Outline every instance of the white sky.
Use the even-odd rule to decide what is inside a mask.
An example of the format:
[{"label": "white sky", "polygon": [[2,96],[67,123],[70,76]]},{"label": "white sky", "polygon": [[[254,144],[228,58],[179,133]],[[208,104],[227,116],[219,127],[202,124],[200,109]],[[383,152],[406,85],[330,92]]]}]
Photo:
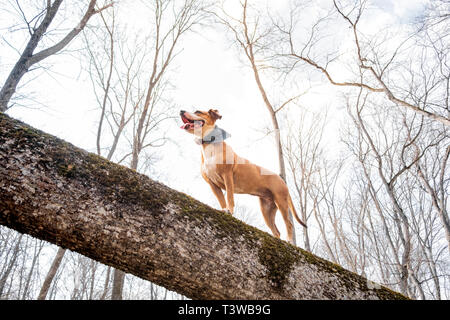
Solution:
[{"label": "white sky", "polygon": [[[273,171],[278,172],[278,164],[273,141],[270,136],[261,140],[263,126],[270,124],[269,117],[256,86],[250,69],[244,66],[238,58],[236,48],[232,47],[221,30],[210,28],[205,28],[196,34],[190,34],[182,44],[183,52],[175,59],[176,72],[171,74],[175,87],[174,100],[178,108],[188,110],[216,108],[220,110],[223,118],[218,124],[233,135],[227,141],[239,154]],[[13,108],[8,112],[11,116],[20,119],[33,126],[64,139],[83,149],[95,152],[95,132],[99,112],[97,108],[91,84],[81,65],[86,63],[73,54],[60,55],[50,58],[53,65],[51,72],[42,73],[38,78],[27,85],[27,92],[34,92],[34,100],[45,106],[39,109]],[[179,129],[179,122],[170,121],[165,124],[169,129],[169,137],[178,142],[181,148],[169,143],[156,151],[163,159],[156,164],[156,171],[161,172],[160,180],[173,188],[190,194],[194,197],[217,208],[218,204],[207,185],[200,176],[200,149],[193,141],[192,137]],[[407,22],[423,9],[425,0],[374,0],[372,7],[363,21],[363,27],[366,32],[378,32],[381,26],[403,22]],[[338,95],[337,90],[326,83],[320,76],[308,94],[300,99],[300,104],[306,108],[315,109],[330,106],[331,122],[326,136],[331,145],[338,142],[337,127],[339,119],[339,110],[342,106],[336,105]],[[0,82],[3,83],[17,56],[4,42],[4,38],[14,41],[18,33],[14,33],[14,38],[5,27],[10,23],[6,19],[0,18]],[[259,211],[257,199],[249,196],[236,196],[237,206],[246,206],[254,211],[254,224],[267,231]],[[127,8],[132,21],[144,24],[147,18],[138,12],[132,12],[132,6]],[[286,10],[292,1],[268,1],[275,10]],[[293,117],[301,108],[292,105],[289,110]],[[284,224],[277,219],[277,224],[284,238]],[[10,5],[8,0],[0,0],[0,9]],[[80,41],[75,41],[69,49],[80,48]],[[350,44],[343,42],[340,49],[347,50]],[[330,1],[319,1],[325,4]]]}]

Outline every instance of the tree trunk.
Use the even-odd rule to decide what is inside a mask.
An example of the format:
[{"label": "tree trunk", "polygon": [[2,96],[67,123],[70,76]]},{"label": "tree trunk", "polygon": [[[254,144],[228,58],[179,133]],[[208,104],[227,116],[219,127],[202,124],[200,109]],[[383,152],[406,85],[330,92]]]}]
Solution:
[{"label": "tree trunk", "polygon": [[108,266],[107,269],[105,279],[105,281],[102,294],[99,299],[101,300],[105,300],[107,295],[109,285],[110,277],[111,267]]},{"label": "tree trunk", "polygon": [[9,102],[15,92],[20,81],[24,75],[28,72],[30,67],[59,52],[67,46],[83,29],[89,20],[93,15],[113,5],[111,3],[104,6],[105,7],[95,10],[96,0],[90,0],[88,7],[84,15],[76,27],[71,30],[67,35],[54,45],[36,53],[34,51],[42,39],[58,11],[63,0],[55,0],[51,5],[49,0],[47,3],[46,13],[40,25],[35,29],[19,59],[13,68],[0,91],[0,111],[3,112],[7,110]]},{"label": "tree trunk", "polygon": [[4,272],[1,276],[0,281],[0,298],[2,298],[4,289],[6,284],[6,282],[16,262],[16,260],[19,254],[20,249],[20,245],[22,238],[23,235],[21,234],[18,239],[15,246],[13,251],[11,260],[9,262],[8,266]]},{"label": "tree trunk", "polygon": [[42,241],[38,242],[36,240],[35,244],[35,248],[32,261],[31,266],[26,279],[24,288],[21,299],[26,300],[28,295],[29,295],[31,280],[36,264],[37,261],[43,247],[43,243]]},{"label": "tree trunk", "polygon": [[122,300],[123,298],[123,289],[125,277],[125,273],[122,271],[118,269],[114,269],[113,278],[113,285],[112,289],[111,300]]},{"label": "tree trunk", "polygon": [[0,113],[0,224],[69,249],[108,265],[160,285],[194,299],[401,299],[406,297],[381,286],[375,285],[364,278],[246,224],[234,218],[134,171],[77,148],[66,142],[37,130]]},{"label": "tree trunk", "polygon": [[53,20],[63,0],[56,0],[52,5],[47,7],[45,15],[39,27],[35,29],[22,54],[10,73],[6,81],[0,91],[0,111],[6,111],[8,107],[8,103],[15,92],[18,84],[31,65],[30,61],[33,55],[33,53],[47,29]]},{"label": "tree trunk", "polygon": [[42,286],[38,296],[37,300],[45,300],[47,296],[50,286],[52,282],[61,263],[66,250],[60,247],[57,252],[55,257],[49,270]]}]

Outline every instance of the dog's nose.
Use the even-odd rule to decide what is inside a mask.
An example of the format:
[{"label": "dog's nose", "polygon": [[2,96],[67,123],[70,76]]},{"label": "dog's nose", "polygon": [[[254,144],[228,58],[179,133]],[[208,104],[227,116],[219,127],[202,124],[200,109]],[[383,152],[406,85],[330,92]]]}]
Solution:
[{"label": "dog's nose", "polygon": [[187,111],[182,110],[180,111],[180,115],[182,115]]}]

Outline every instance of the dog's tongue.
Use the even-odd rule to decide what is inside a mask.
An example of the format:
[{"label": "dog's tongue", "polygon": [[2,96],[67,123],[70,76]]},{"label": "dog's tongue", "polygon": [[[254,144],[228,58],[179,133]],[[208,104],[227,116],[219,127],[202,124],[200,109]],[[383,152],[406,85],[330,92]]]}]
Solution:
[{"label": "dog's tongue", "polygon": [[181,126],[180,127],[180,128],[185,130],[190,128],[193,124],[189,123],[185,123]]}]

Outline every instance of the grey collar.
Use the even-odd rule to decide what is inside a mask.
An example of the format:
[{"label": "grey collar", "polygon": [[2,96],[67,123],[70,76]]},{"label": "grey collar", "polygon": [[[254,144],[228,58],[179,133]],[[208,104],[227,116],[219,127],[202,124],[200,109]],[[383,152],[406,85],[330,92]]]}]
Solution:
[{"label": "grey collar", "polygon": [[200,145],[205,144],[209,144],[213,143],[213,144],[222,142],[226,139],[232,136],[230,134],[217,126],[215,126],[213,130],[202,139],[197,138],[196,137],[195,142]]}]

